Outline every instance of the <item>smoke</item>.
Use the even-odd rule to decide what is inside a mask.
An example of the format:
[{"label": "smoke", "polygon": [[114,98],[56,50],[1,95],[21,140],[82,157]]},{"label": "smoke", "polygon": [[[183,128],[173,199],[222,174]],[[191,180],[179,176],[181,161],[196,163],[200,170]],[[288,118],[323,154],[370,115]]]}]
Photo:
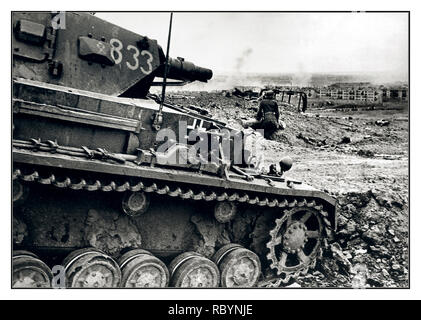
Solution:
[{"label": "smoke", "polygon": [[235,70],[239,72],[240,72],[244,65],[248,57],[252,54],[253,50],[252,48],[246,48],[248,49],[244,50],[240,57],[239,56],[236,60],[236,63]]},{"label": "smoke", "polygon": [[294,86],[303,87],[309,87],[312,79],[312,75],[309,73],[297,73],[292,76],[292,85]]}]

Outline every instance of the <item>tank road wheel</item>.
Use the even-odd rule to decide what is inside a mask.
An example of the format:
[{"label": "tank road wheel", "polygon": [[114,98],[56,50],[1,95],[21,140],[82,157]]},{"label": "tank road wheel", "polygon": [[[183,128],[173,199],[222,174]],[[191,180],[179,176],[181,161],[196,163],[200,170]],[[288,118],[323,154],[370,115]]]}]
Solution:
[{"label": "tank road wheel", "polygon": [[129,216],[138,216],[144,213],[148,210],[150,202],[150,198],[149,195],[144,192],[140,191],[136,192],[128,192],[124,194],[122,201],[122,207],[124,212]]},{"label": "tank road wheel", "polygon": [[210,287],[218,287],[220,279],[218,268],[215,263],[195,252],[185,252],[174,259],[169,265],[169,269],[171,276],[170,284],[174,287],[192,287],[196,288],[203,287],[203,288]]},{"label": "tank road wheel", "polygon": [[38,258],[35,254],[25,251],[14,251],[12,261],[13,276],[12,277],[12,288],[47,288],[51,287],[51,281],[53,276],[51,271],[47,265]]},{"label": "tank road wheel", "polygon": [[66,287],[76,287],[105,288],[118,287],[121,279],[121,273],[117,263],[110,257],[99,250],[94,248],[88,248],[84,249],[75,250],[66,257],[62,263],[65,268],[66,282]]},{"label": "tank road wheel", "polygon": [[212,259],[218,266],[221,274],[221,287],[251,287],[255,286],[259,277],[261,270],[261,266],[259,258],[256,254],[251,251],[244,248],[240,245],[236,244],[227,244],[219,249],[215,254]]},{"label": "tank road wheel", "polygon": [[270,267],[277,270],[277,274],[281,276],[282,282],[286,283],[293,277],[306,273],[309,267],[314,267],[317,258],[321,250],[321,243],[324,229],[321,215],[319,211],[311,207],[297,207],[287,211],[283,217],[276,220],[276,227],[270,231],[271,240],[266,244],[269,251],[267,258],[271,263]]},{"label": "tank road wheel", "polygon": [[217,221],[221,223],[226,223],[230,221],[234,218],[237,211],[237,206],[233,202],[225,201],[221,201],[223,202],[218,202],[215,204],[214,211],[214,215]]},{"label": "tank road wheel", "polygon": [[169,282],[169,272],[164,263],[148,251],[140,249],[135,249],[123,254],[118,261],[122,274],[122,278],[121,287],[167,287]]}]

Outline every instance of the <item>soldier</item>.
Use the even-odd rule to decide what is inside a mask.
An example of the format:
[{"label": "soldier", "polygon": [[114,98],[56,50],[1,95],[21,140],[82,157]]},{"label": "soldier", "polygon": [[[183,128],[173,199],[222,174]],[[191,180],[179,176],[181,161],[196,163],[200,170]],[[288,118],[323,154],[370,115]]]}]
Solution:
[{"label": "soldier", "polygon": [[263,98],[259,104],[259,108],[258,112],[256,116],[257,122],[253,126],[254,129],[260,128],[265,130],[264,134],[266,138],[270,137],[275,131],[279,129],[279,108],[277,103],[274,98],[275,98],[274,92],[271,90],[264,92]]}]

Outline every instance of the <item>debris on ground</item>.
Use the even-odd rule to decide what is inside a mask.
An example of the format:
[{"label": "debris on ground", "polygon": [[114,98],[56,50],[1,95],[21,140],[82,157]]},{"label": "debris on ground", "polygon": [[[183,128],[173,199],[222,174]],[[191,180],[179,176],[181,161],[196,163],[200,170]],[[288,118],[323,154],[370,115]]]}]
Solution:
[{"label": "debris on ground", "polygon": [[[280,105],[280,115],[286,126],[285,130],[280,130],[272,135],[272,140],[264,140],[262,147],[267,164],[274,163],[288,154],[294,161],[292,169],[287,172],[288,178],[299,180],[331,194],[337,199],[338,227],[333,239],[326,244],[322,259],[318,260],[316,267],[300,277],[291,285],[303,287],[339,287],[358,288],[381,287],[409,287],[408,212],[408,111],[391,112],[379,110],[369,112],[345,111],[325,112],[319,109],[313,114],[311,107],[305,114],[297,113],[295,107]],[[180,92],[181,98],[170,94],[169,99],[172,103],[184,106],[194,104],[207,109],[212,116],[229,124],[231,128],[242,129],[241,119],[255,119],[255,102],[231,94],[232,91],[218,92]],[[379,121],[379,113],[388,119]]]},{"label": "debris on ground", "polygon": [[350,137],[346,136],[342,137],[340,144],[346,144],[351,142],[351,141]]},{"label": "debris on ground", "polygon": [[383,119],[379,120],[378,119],[375,123],[376,125],[381,126],[388,126],[390,123],[391,122]]},{"label": "debris on ground", "polygon": [[357,153],[359,156],[371,158],[374,157],[374,153],[370,150],[365,150],[359,149]]},{"label": "debris on ground", "polygon": [[300,132],[297,136],[297,138],[301,139],[307,143],[308,144],[319,146],[326,145],[326,140],[318,140],[314,138],[306,136],[305,136]]}]

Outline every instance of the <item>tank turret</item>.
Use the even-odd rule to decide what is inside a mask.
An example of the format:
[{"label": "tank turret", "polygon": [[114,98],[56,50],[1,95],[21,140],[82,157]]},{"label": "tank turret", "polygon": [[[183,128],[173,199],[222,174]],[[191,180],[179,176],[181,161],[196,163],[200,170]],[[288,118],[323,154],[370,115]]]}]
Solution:
[{"label": "tank turret", "polygon": [[[25,13],[13,13],[13,35],[12,39],[13,61],[13,76],[67,87],[116,96],[134,97],[138,98],[145,97],[155,77],[162,77],[165,63],[165,56],[161,47],[156,41],[119,27],[88,13]],[[170,58],[167,78],[185,81],[199,81],[206,82],[212,78],[212,70],[200,67],[181,58]]]}]

